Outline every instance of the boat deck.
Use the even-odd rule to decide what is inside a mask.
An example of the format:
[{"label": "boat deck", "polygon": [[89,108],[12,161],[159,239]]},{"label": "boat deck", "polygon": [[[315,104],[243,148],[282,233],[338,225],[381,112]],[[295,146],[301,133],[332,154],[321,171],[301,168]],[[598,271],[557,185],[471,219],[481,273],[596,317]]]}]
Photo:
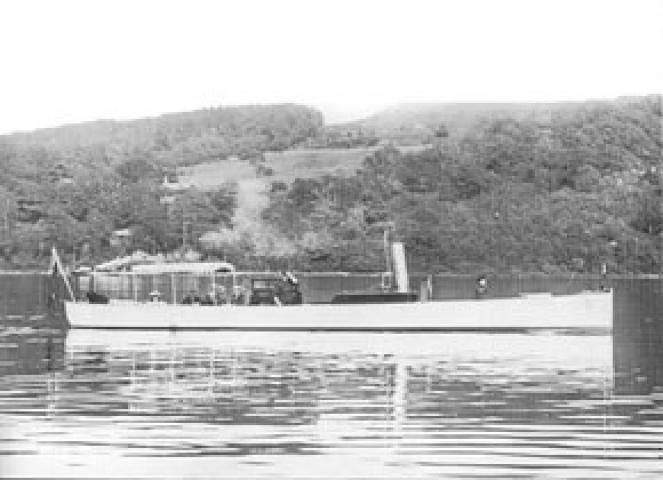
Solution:
[{"label": "boat deck", "polygon": [[207,329],[258,330],[371,330],[379,331],[474,330],[482,329],[491,330],[558,329],[612,329],[613,297],[612,292],[584,292],[576,295],[532,295],[513,298],[397,303],[357,304],[309,304],[286,306],[187,305],[158,303],[139,303],[128,301],[113,301],[108,304],[97,304],[66,302],[65,307],[70,325],[75,328]]}]

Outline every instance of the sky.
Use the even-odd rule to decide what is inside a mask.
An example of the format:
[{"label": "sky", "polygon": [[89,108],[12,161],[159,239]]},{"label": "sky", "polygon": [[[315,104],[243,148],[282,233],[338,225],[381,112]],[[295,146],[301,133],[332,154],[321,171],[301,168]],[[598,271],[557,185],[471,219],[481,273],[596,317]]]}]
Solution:
[{"label": "sky", "polygon": [[0,5],[0,134],[98,119],[128,119],[223,105],[291,102],[320,107],[329,123],[359,118],[390,105],[405,102],[524,102],[582,100],[663,92],[663,0],[408,0],[404,1],[336,0],[181,0],[1,0]]}]

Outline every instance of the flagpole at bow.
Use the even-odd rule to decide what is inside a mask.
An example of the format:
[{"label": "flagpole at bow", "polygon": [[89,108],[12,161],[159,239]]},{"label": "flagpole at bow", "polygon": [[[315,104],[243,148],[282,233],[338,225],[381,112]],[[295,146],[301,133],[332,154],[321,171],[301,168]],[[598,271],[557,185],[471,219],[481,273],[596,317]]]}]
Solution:
[{"label": "flagpole at bow", "polygon": [[66,275],[59,256],[54,245],[52,248],[52,254],[51,261],[49,269],[49,274],[58,273],[62,278],[64,282],[71,299],[71,301],[76,302],[75,296],[69,280]]}]

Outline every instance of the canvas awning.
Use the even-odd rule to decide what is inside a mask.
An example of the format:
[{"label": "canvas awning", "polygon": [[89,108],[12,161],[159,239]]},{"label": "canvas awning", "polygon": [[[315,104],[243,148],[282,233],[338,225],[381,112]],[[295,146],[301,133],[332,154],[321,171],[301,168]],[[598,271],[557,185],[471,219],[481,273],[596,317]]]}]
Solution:
[{"label": "canvas awning", "polygon": [[114,271],[127,270],[139,264],[153,264],[165,261],[163,255],[150,255],[142,251],[137,251],[130,255],[117,258],[95,266],[95,271]]},{"label": "canvas awning", "polygon": [[208,273],[231,273],[235,271],[234,266],[227,262],[181,262],[177,263],[166,263],[150,264],[134,265],[131,269],[132,272],[143,274],[181,273],[203,274]]}]

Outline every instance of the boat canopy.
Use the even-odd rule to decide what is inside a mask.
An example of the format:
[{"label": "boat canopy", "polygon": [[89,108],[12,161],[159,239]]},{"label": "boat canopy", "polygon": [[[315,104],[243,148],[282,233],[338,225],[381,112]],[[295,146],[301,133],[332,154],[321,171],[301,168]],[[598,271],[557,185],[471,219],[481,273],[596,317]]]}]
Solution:
[{"label": "boat canopy", "polygon": [[176,273],[207,274],[205,273],[231,273],[235,271],[234,266],[227,262],[181,262],[177,263],[165,263],[151,264],[133,265],[130,271],[140,274],[151,274]]},{"label": "boat canopy", "polygon": [[139,250],[130,255],[117,258],[95,266],[93,271],[102,272],[114,272],[129,271],[137,273],[146,274],[179,273],[203,274],[216,273],[230,273],[235,272],[234,266],[227,262],[218,261],[210,262],[204,262],[196,261],[192,258],[186,259],[186,257],[180,261],[173,261],[166,256],[162,254],[151,255],[145,252]]},{"label": "boat canopy", "polygon": [[142,251],[138,251],[130,255],[117,258],[95,266],[94,271],[116,271],[129,270],[134,266],[140,264],[154,264],[163,263],[166,258],[162,255],[150,255]]}]

